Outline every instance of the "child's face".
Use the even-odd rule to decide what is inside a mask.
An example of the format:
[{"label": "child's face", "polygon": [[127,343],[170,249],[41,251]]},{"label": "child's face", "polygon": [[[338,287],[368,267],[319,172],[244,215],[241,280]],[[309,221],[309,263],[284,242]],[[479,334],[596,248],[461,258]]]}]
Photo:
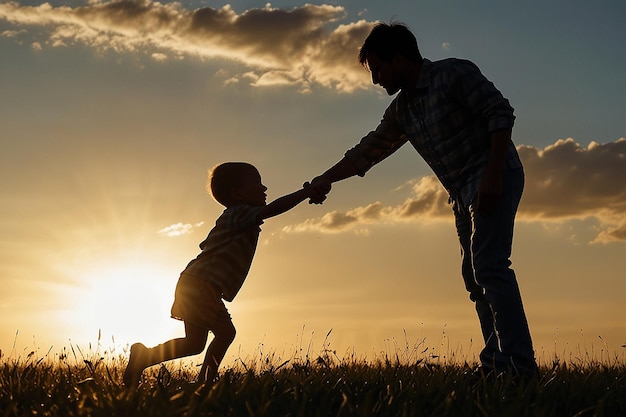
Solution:
[{"label": "child's face", "polygon": [[255,170],[250,170],[245,173],[238,187],[236,187],[236,195],[240,203],[242,203],[257,206],[264,206],[266,203],[266,195],[267,187],[262,184],[260,174]]}]

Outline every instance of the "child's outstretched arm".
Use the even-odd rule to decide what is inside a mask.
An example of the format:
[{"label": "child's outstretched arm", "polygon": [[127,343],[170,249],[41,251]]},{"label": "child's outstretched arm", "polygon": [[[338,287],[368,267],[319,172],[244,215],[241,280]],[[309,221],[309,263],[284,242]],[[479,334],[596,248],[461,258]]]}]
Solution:
[{"label": "child's outstretched arm", "polygon": [[259,215],[259,219],[265,219],[279,215],[293,208],[306,199],[310,197],[310,184],[307,182],[303,184],[303,188],[299,190],[281,197],[269,203],[260,210]]}]

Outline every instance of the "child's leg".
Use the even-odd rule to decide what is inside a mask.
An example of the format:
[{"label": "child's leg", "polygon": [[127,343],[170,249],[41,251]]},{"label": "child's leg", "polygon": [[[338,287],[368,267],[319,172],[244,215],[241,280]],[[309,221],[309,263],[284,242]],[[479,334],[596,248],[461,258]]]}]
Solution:
[{"label": "child's leg", "polygon": [[185,321],[185,337],[181,338],[173,339],[149,349],[148,355],[150,364],[146,366],[149,366],[174,359],[201,353],[205,346],[208,334],[208,330],[194,325]]},{"label": "child's leg", "polygon": [[230,319],[218,323],[212,331],[214,335],[214,338],[208,347],[202,367],[199,374],[198,379],[201,382],[208,380],[210,382],[214,380],[217,375],[220,364],[224,357],[227,350],[234,339],[236,334],[235,327]]},{"label": "child's leg", "polygon": [[139,382],[140,376],[143,370],[147,365],[147,353],[148,349],[141,343],[135,343],[131,346],[128,364],[123,375],[123,382],[128,387],[136,387]]},{"label": "child's leg", "polygon": [[189,323],[185,322],[185,337],[171,340],[152,348],[147,348],[141,343],[132,344],[128,365],[124,374],[124,383],[128,386],[137,385],[143,370],[148,367],[168,360],[201,353],[205,346],[208,334],[208,330]]}]

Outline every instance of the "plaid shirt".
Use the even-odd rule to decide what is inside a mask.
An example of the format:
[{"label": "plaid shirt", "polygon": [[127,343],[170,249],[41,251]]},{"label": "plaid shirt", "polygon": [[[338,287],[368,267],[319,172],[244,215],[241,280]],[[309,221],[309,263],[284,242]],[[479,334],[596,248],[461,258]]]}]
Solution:
[{"label": "plaid shirt", "polygon": [[[514,121],[513,109],[497,88],[484,77],[476,65],[469,61],[452,58],[434,62],[424,59],[415,92],[401,91],[386,110],[380,124],[345,155],[354,165],[360,176],[364,176],[370,168],[390,155],[406,142],[410,142],[432,169],[452,198],[467,206],[474,196],[487,164],[490,148],[490,131],[512,128]],[[511,144],[507,161],[507,167],[522,167],[515,146]]]},{"label": "plaid shirt", "polygon": [[187,265],[183,273],[195,276],[213,284],[222,291],[222,298],[228,301],[232,301],[242,286],[249,271],[254,255],[263,221],[257,219],[261,206],[239,205],[225,209],[217,220],[215,225],[207,237],[200,245],[201,253]]}]

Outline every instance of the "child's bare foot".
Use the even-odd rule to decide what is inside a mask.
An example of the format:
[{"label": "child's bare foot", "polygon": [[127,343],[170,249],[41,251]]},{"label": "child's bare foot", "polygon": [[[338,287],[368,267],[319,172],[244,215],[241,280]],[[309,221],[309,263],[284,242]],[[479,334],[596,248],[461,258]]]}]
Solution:
[{"label": "child's bare foot", "polygon": [[138,385],[142,372],[148,365],[148,348],[141,343],[136,343],[131,346],[128,364],[123,376],[123,382],[128,387],[135,387]]}]

